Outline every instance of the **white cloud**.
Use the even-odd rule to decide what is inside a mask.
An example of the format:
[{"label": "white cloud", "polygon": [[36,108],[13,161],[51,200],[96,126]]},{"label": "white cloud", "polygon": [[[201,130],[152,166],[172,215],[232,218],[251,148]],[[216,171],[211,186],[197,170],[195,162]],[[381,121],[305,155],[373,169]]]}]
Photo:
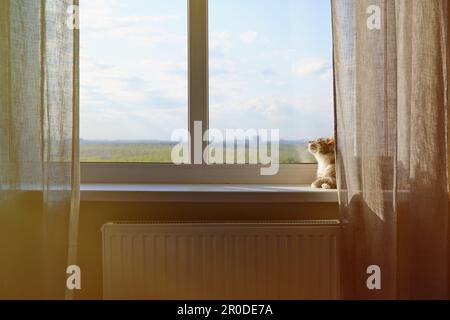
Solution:
[{"label": "white cloud", "polygon": [[327,81],[332,80],[333,78],[333,69],[331,68],[329,68],[325,73],[320,76],[321,79]]},{"label": "white cloud", "polygon": [[327,77],[332,69],[332,64],[328,60],[316,58],[308,58],[304,59],[301,59],[295,63],[292,67],[292,73],[298,77],[304,77],[314,75],[319,75],[323,79]]},{"label": "white cloud", "polygon": [[163,23],[173,23],[182,18],[174,14],[163,14],[141,15],[137,14],[131,15],[123,15],[122,13],[124,4],[120,1],[114,0],[83,0],[80,21],[80,26],[83,37],[88,37],[92,40],[101,40],[110,39],[114,41],[122,41],[126,40],[131,42],[135,45],[146,46],[152,45],[157,46],[161,44],[173,43],[176,42],[180,44],[185,43],[187,39],[186,35],[172,33],[160,28]]},{"label": "white cloud", "polygon": [[259,35],[258,32],[254,31],[245,31],[247,32],[243,32],[240,36],[241,41],[245,44],[253,44],[257,40]]},{"label": "white cloud", "polygon": [[223,130],[230,128],[241,128],[246,129],[250,128],[263,129],[280,129],[281,138],[294,140],[299,139],[308,139],[332,134],[333,126],[333,119],[332,104],[325,102],[317,96],[312,106],[307,98],[303,99],[291,99],[273,96],[272,98],[243,98],[239,97],[219,104],[213,104],[211,112],[211,127]]},{"label": "white cloud", "polygon": [[209,62],[210,66],[210,77],[214,77],[227,75],[234,74],[238,71],[237,68],[236,64],[233,60],[224,58],[217,58],[211,57]]},{"label": "white cloud", "polygon": [[230,34],[230,33],[223,31],[221,32],[212,32],[209,39],[209,45],[210,53],[211,57],[224,57],[229,50],[232,46],[232,38]]}]

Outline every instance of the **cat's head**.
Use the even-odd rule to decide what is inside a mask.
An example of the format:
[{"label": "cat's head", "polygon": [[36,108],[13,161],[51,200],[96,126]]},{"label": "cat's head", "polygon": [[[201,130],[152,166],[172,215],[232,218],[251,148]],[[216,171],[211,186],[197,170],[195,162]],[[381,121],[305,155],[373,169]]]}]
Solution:
[{"label": "cat's head", "polygon": [[327,138],[322,138],[317,140],[309,142],[308,149],[311,154],[316,155],[334,155],[335,151],[335,139],[331,138],[325,139]]}]

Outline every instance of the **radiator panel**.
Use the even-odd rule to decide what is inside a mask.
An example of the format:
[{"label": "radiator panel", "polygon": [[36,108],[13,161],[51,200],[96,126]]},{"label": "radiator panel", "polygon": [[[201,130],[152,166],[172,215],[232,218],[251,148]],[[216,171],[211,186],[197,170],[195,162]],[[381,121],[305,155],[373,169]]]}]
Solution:
[{"label": "radiator panel", "polygon": [[339,226],[335,224],[273,223],[237,223],[219,224],[215,223],[145,224],[111,224],[103,226],[103,278],[105,299],[167,299],[252,300],[285,299],[289,300],[310,299],[337,299],[339,290],[338,267]]}]

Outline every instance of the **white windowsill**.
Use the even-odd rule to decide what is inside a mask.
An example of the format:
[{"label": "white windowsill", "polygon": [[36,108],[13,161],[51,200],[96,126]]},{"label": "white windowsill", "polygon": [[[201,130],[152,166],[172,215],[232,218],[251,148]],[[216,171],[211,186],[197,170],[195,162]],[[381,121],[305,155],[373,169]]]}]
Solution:
[{"label": "white windowsill", "polygon": [[338,200],[337,190],[330,190],[313,189],[305,185],[234,185],[200,184],[195,185],[191,184],[96,184],[82,184],[81,189],[81,200],[84,202],[156,202],[201,203],[336,203]]}]

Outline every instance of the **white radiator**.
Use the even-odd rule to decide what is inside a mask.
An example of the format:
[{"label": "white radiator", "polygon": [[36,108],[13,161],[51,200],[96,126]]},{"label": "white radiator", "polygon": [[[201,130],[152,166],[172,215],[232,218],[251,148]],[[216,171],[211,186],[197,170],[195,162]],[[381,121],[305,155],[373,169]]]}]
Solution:
[{"label": "white radiator", "polygon": [[284,223],[216,223],[109,223],[103,226],[103,282],[105,299],[203,299],[214,300],[323,299],[338,299],[338,265],[339,225],[337,221],[303,222]]}]

